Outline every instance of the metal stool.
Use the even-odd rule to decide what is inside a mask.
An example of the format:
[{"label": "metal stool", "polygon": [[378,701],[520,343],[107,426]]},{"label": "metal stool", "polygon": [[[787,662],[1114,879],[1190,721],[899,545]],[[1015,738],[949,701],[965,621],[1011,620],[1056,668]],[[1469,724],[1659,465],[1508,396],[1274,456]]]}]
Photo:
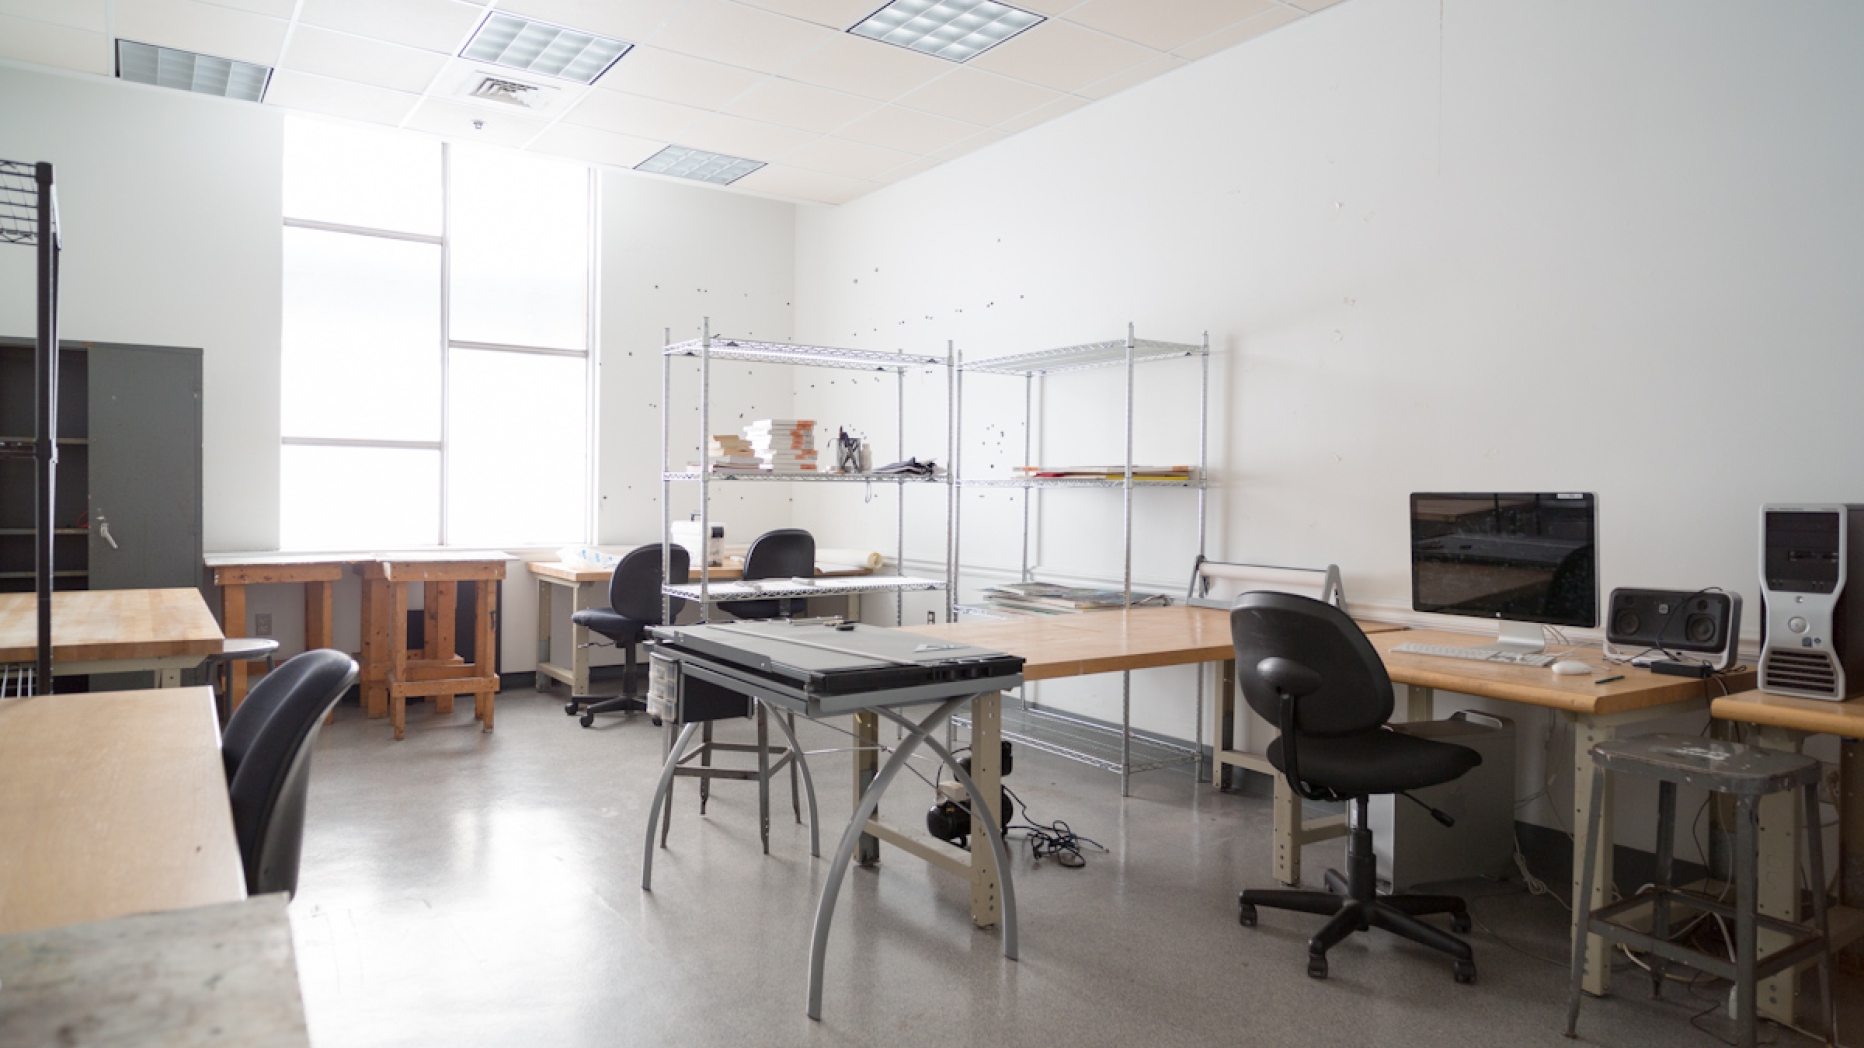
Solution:
[{"label": "metal stool", "polygon": [[278,639],[259,637],[224,638],[222,652],[208,656],[204,661],[215,689],[216,705],[222,727],[226,724],[232,713],[230,706],[231,685],[230,662],[264,659],[269,673],[275,666],[275,655],[279,647]]},{"label": "metal stool", "polygon": [[[1816,956],[1829,1031],[1836,1030],[1817,792],[1819,762],[1803,755],[1767,751],[1698,736],[1661,734],[1598,743],[1590,751],[1595,764],[1593,796],[1602,796],[1606,772],[1620,772],[1659,779],[1659,816],[1654,887],[1594,911],[1575,923],[1567,1034],[1574,1038],[1580,1004],[1588,932],[1651,954],[1652,998],[1660,998],[1668,961],[1735,982],[1739,1048],[1753,1048],[1757,1034],[1757,982]],[[1736,800],[1735,905],[1676,891],[1671,885],[1677,783],[1731,795]],[[1815,882],[1812,893],[1815,931],[1793,922],[1757,915],[1758,811],[1761,796],[1797,789],[1803,793],[1808,867]],[[1688,907],[1733,919],[1737,933],[1733,963],[1668,941],[1671,929],[1671,900],[1678,897]],[[1594,805],[1582,840],[1585,858],[1579,899],[1591,898],[1602,807]],[[1757,959],[1757,926],[1788,936],[1791,943]],[[1648,903],[1653,907],[1649,934],[1613,920]]]}]

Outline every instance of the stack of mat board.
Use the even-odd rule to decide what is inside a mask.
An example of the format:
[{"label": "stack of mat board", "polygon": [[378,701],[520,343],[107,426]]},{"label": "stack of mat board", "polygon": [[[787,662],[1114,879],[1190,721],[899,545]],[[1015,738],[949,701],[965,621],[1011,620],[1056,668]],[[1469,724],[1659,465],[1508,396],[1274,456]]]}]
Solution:
[{"label": "stack of mat board", "polygon": [[[988,603],[998,609],[1026,614],[1072,614],[1086,611],[1116,609],[1124,607],[1124,592],[1119,590],[1100,590],[1041,582],[1003,584],[986,589],[983,594]],[[1165,596],[1134,593],[1132,600],[1133,606],[1162,606],[1169,602]]]},{"label": "stack of mat board", "polygon": [[763,468],[762,461],[758,458],[750,441],[736,435],[714,435],[711,441],[709,461],[713,472],[756,471]]},{"label": "stack of mat board", "polygon": [[[1063,467],[1022,466],[1014,471],[1025,478],[1124,480],[1126,467],[1122,464],[1109,466]],[[1164,466],[1136,465],[1131,468],[1135,480],[1171,481],[1190,481],[1194,474],[1193,467],[1186,465]]]},{"label": "stack of mat board", "polygon": [[817,458],[813,439],[814,420],[780,419],[757,420],[744,428],[744,436],[762,468],[771,472],[811,472],[817,470]]}]

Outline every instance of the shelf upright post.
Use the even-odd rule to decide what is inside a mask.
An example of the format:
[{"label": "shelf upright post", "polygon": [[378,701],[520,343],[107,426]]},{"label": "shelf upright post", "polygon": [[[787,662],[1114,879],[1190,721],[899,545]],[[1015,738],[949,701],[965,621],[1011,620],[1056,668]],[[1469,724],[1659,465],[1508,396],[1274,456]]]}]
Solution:
[{"label": "shelf upright post", "polygon": [[59,241],[52,163],[40,162],[35,165],[37,220],[36,238],[37,260],[37,367],[39,371],[36,446],[35,568],[36,580],[37,643],[34,694],[51,695],[53,688],[52,645],[52,597],[54,586],[54,500],[57,463],[57,395],[60,359],[57,328]]},{"label": "shelf upright post", "polygon": [[670,583],[670,534],[671,512],[670,502],[671,482],[669,478],[670,422],[670,361],[667,349],[671,344],[671,329],[663,327],[663,350],[661,356],[660,431],[661,511],[662,592],[661,597],[663,625],[672,625],[671,596],[664,591]]},{"label": "shelf upright post", "polygon": [[[1198,564],[1202,563],[1206,554],[1207,524],[1208,412],[1209,364],[1209,335],[1207,329],[1202,336],[1199,412],[1199,443],[1196,491],[1197,508]],[[1205,665],[1199,664],[1196,668],[1195,711],[1195,724],[1197,756],[1194,779],[1200,783],[1203,779],[1204,689]],[[1216,742],[1213,728],[1213,751]]]},{"label": "shelf upright post", "polygon": [[960,497],[960,452],[962,441],[962,374],[961,361],[953,340],[948,340],[947,351],[949,421],[948,426],[948,557],[947,580],[947,623],[956,621],[957,588],[960,571],[960,536],[961,520]]},{"label": "shelf upright post", "polygon": [[[903,358],[896,370],[896,423],[898,456],[895,461],[905,461],[904,384],[905,363]],[[904,492],[906,484],[896,481],[896,570],[904,575]],[[903,627],[903,591],[896,591],[896,627]],[[903,357],[903,350],[897,350],[899,354]]]},{"label": "shelf upright post", "polygon": [[702,323],[700,371],[699,499],[700,503],[699,556],[700,562],[700,602],[699,615],[701,624],[709,622],[711,606],[709,590],[710,574],[709,551],[709,477],[710,473],[709,450],[710,431],[709,418],[709,389],[710,335],[709,317],[704,317]]},{"label": "shelf upright post", "polygon": [[[1123,481],[1124,608],[1130,610],[1132,603],[1132,511],[1134,420],[1134,324],[1129,321],[1125,349],[1125,455]],[[1122,673],[1121,756],[1121,796],[1129,796],[1131,766],[1131,671],[1125,669]]]},{"label": "shelf upright post", "polygon": [[[1031,580],[1029,553],[1029,537],[1031,522],[1031,500],[1037,490],[1026,483],[1021,492],[1023,508],[1022,547],[1020,581],[1027,582]],[[1023,465],[1025,471],[1032,463],[1033,403],[1033,386],[1035,374],[1033,369],[1025,373],[1025,435]],[[1030,478],[1024,473],[1025,482]]]}]

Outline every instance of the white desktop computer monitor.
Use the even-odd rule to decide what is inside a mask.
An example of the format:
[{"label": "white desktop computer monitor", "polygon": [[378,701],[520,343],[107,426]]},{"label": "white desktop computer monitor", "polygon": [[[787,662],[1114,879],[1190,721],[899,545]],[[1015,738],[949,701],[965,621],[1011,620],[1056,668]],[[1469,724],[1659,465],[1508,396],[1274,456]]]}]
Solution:
[{"label": "white desktop computer monitor", "polygon": [[1418,611],[1477,617],[1499,621],[1499,647],[1536,653],[1544,647],[1542,624],[1591,628],[1598,625],[1597,520],[1595,495],[1588,493],[1416,493],[1411,496],[1411,541],[1413,608]]}]

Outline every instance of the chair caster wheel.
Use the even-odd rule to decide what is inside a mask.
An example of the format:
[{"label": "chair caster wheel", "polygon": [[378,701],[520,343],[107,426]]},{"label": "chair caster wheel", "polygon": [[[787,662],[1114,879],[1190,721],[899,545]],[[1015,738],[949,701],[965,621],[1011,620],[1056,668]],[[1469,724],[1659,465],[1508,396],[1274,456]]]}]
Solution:
[{"label": "chair caster wheel", "polygon": [[1460,984],[1475,984],[1477,977],[1476,968],[1472,961],[1458,961],[1454,963],[1453,973],[1455,981]]},{"label": "chair caster wheel", "polygon": [[579,719],[580,726],[584,728],[591,728],[594,722],[594,714],[590,712],[584,712]]},{"label": "chair caster wheel", "polygon": [[1246,927],[1255,927],[1258,922],[1258,913],[1255,905],[1247,902],[1239,902],[1238,920],[1240,925]]},{"label": "chair caster wheel", "polygon": [[1472,928],[1472,920],[1467,912],[1452,914],[1452,930],[1459,934],[1468,934]]},{"label": "chair caster wheel", "polygon": [[1307,967],[1307,973],[1311,978],[1320,979],[1326,979],[1328,975],[1328,963],[1324,955],[1310,954]]},{"label": "chair caster wheel", "polygon": [[581,712],[579,704],[575,700],[564,704],[564,711],[566,715],[574,716]]}]

